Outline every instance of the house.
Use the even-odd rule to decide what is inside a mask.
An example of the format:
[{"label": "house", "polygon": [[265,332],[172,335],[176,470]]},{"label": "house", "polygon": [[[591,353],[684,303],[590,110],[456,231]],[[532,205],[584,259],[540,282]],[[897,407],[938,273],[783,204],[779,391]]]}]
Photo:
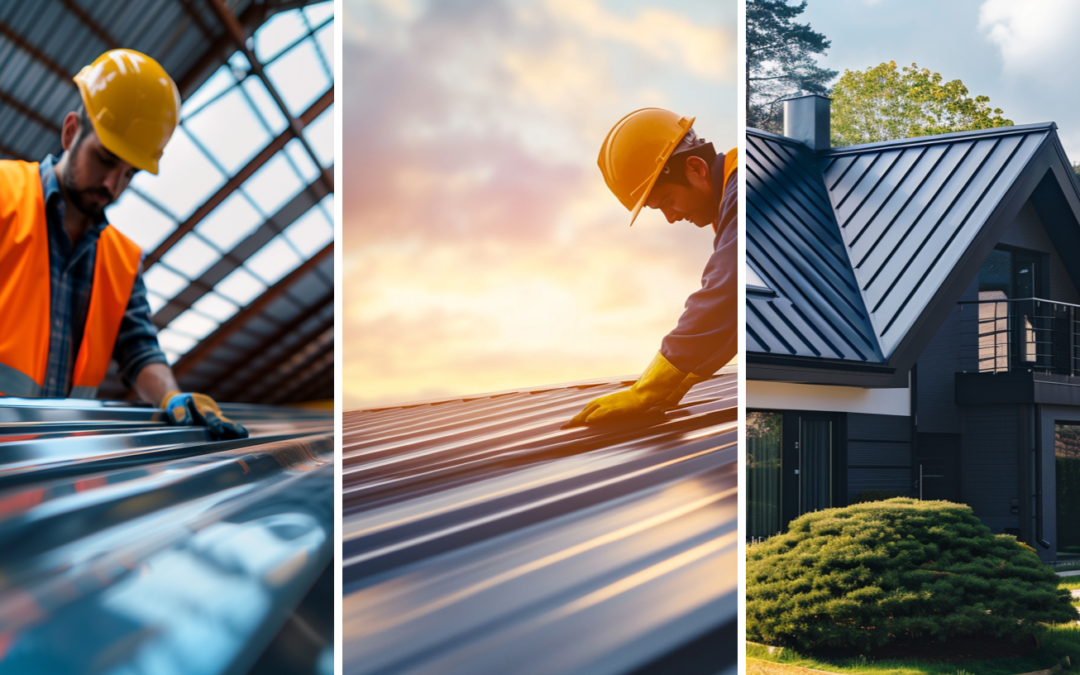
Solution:
[{"label": "house", "polygon": [[1080,470],[1080,212],[1080,188],[1052,122],[832,149],[829,142],[829,99],[808,95],[785,103],[785,136],[748,129],[746,157],[747,533],[754,538],[772,536],[800,513],[890,494],[964,502],[995,532],[1015,535],[1049,561],[1080,557]]}]

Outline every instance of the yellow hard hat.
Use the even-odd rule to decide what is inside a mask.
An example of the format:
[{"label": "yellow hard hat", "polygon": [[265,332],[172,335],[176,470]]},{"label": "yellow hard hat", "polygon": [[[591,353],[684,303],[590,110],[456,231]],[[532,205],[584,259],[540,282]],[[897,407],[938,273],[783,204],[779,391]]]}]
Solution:
[{"label": "yellow hard hat", "polygon": [[644,108],[630,113],[621,119],[607,134],[600,151],[598,164],[608,187],[625,207],[632,212],[631,226],[645,202],[664,166],[681,140],[691,128],[696,118],[686,118],[670,111],[658,108]]},{"label": "yellow hard hat", "polygon": [[163,68],[153,58],[132,50],[116,49],[102,54],[90,65],[83,68],[74,78],[80,91],[86,111],[103,146],[132,166],[157,175],[158,161],[179,120],[180,96],[176,85]]}]

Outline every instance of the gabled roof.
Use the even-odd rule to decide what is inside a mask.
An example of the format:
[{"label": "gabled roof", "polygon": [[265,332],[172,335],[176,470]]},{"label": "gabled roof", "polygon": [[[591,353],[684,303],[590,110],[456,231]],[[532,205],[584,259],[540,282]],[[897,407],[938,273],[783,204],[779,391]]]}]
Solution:
[{"label": "gabled roof", "polygon": [[[773,284],[774,295],[747,292],[748,359],[751,377],[758,377],[753,364],[767,364],[770,379],[788,379],[774,369],[811,368],[870,372],[865,366],[876,365],[878,384],[902,384],[910,367],[1025,201],[1041,196],[1035,206],[1073,214],[1069,222],[1076,224],[1078,190],[1053,123],[967,132],[842,148],[816,153],[797,141],[751,129],[747,138],[747,254],[750,264]],[[814,376],[792,378],[809,382]]]}]

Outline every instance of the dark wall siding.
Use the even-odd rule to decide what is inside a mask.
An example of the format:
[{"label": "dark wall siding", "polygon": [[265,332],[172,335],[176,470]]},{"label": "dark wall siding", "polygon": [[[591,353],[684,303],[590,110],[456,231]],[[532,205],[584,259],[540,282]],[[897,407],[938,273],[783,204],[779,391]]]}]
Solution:
[{"label": "dark wall siding", "polygon": [[847,428],[847,495],[849,502],[863,491],[890,491],[911,493],[911,418],[907,416],[896,416],[849,413],[846,420]]},{"label": "dark wall siding", "polygon": [[1059,254],[1055,249],[1034,207],[1029,200],[1021,209],[1016,219],[1001,239],[1001,243],[1039,252],[1050,254],[1050,286],[1048,299],[1080,305],[1080,293],[1069,276]]},{"label": "dark wall siding", "polygon": [[964,501],[974,509],[975,513],[988,527],[999,533],[1008,528],[1019,528],[1020,517],[1010,513],[1012,499],[1019,500],[1019,460],[1018,451],[1022,426],[1022,407],[1010,405],[966,406],[963,417],[962,460],[962,492]]}]

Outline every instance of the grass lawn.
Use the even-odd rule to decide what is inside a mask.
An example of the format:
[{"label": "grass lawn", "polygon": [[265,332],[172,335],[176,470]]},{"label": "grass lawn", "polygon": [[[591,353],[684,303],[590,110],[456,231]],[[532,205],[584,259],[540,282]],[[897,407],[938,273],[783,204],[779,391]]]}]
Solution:
[{"label": "grass lawn", "polygon": [[[936,663],[901,660],[886,660],[876,661],[863,657],[827,661],[807,656],[785,649],[778,655],[770,655],[766,646],[746,645],[747,658],[817,670],[858,675],[1014,675],[1050,668],[1060,663],[1065,656],[1069,656],[1075,671],[1080,663],[1080,625],[1073,623],[1053,625],[1044,638],[1040,650],[1024,656],[982,661],[967,661]],[[767,664],[754,665],[748,661],[747,674],[770,675]],[[1071,590],[1080,589],[1080,577],[1065,577],[1060,585]],[[1080,600],[1074,600],[1074,606],[1080,607]]]}]

